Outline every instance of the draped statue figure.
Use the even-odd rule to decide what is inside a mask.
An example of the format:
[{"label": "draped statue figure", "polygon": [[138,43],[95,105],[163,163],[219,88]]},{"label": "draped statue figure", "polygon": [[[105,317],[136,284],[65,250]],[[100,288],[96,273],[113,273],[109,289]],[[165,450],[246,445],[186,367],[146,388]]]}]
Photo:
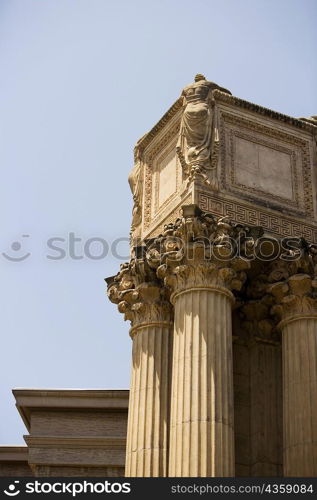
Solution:
[{"label": "draped statue figure", "polygon": [[138,236],[138,230],[139,230],[142,218],[142,205],[143,183],[141,161],[141,155],[138,146],[139,140],[135,148],[135,164],[133,168],[128,177],[129,185],[132,193],[133,199],[132,220],[130,236],[131,237],[131,241]]},{"label": "draped statue figure", "polygon": [[214,83],[209,81],[201,74],[197,74],[195,78],[195,82],[185,87],[182,93],[184,102],[184,106],[178,142],[176,150],[185,173],[190,177],[192,177],[198,174],[206,180],[208,179],[208,172],[212,167],[211,162],[212,150],[212,124],[213,120],[211,107],[212,97],[212,91],[216,89],[230,94],[230,92]]}]

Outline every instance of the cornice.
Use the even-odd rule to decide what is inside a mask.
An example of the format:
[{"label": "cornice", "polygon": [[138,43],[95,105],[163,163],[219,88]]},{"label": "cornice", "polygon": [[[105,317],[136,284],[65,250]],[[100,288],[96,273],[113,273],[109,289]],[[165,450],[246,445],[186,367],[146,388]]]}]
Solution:
[{"label": "cornice", "polygon": [[120,436],[116,437],[112,437],[96,436],[92,437],[80,436],[73,437],[65,436],[56,436],[52,437],[42,436],[30,436],[26,435],[24,438],[29,448],[67,448],[71,449],[76,448],[100,448],[108,450],[115,450],[113,449],[125,450],[126,446],[126,438]]},{"label": "cornice", "polygon": [[1,462],[27,462],[28,458],[28,447],[26,446],[6,445],[2,445],[4,446],[0,446],[0,469],[1,467]]},{"label": "cornice", "polygon": [[74,397],[77,398],[84,398],[93,396],[95,398],[99,398],[110,399],[119,397],[129,399],[129,390],[125,389],[114,389],[116,390],[108,389],[56,389],[24,388],[16,388],[11,391],[15,397],[41,397],[50,398],[54,397],[65,398],[65,397],[70,398]]},{"label": "cornice", "polygon": [[79,410],[84,410],[119,411],[127,411],[129,398],[129,390],[106,390],[94,389],[96,390],[68,389],[63,390],[53,389],[49,390],[45,389],[15,389],[12,391],[16,401],[16,406],[28,430],[30,430],[30,426],[31,414],[34,409],[39,410],[52,410],[56,409]]},{"label": "cornice", "polygon": [[261,115],[267,116],[268,117],[298,128],[311,133],[317,131],[317,126],[313,124],[300,119],[289,116],[264,107],[253,103],[225,93],[218,90],[214,90],[213,94],[216,101],[224,102],[224,103],[243,108]]},{"label": "cornice", "polygon": [[[317,125],[298,118],[295,118],[251,102],[242,99],[216,89],[213,91],[213,95],[216,101],[225,103],[243,108],[253,112],[287,124],[293,126],[310,133],[313,133],[317,131]],[[179,97],[150,131],[140,138],[135,147],[134,152],[135,161],[136,161],[138,152],[142,152],[165,126],[175,115],[182,107],[183,103],[183,98]]]}]

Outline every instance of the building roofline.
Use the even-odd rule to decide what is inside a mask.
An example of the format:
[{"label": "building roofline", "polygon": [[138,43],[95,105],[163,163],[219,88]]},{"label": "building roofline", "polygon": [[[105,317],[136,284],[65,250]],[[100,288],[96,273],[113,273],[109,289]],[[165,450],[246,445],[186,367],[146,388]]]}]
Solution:
[{"label": "building roofline", "polygon": [[0,445],[0,463],[3,462],[27,462],[28,460],[28,447],[25,445]]},{"label": "building roofline", "polygon": [[239,98],[232,95],[227,94],[216,89],[213,92],[216,100],[247,109],[251,111],[288,124],[302,129],[309,132],[317,132],[317,126],[312,123],[309,123],[304,120],[299,118],[295,118],[262,106],[253,103]]},{"label": "building roofline", "polygon": [[[216,88],[213,93],[215,100],[243,108],[253,112],[290,125],[311,133],[317,131],[317,126],[302,119],[293,117],[256,104],[242,99],[224,92]],[[183,103],[183,97],[179,97],[170,107],[158,122],[154,125],[150,131],[142,136],[137,143],[134,149],[134,155],[136,161],[138,152],[142,152],[165,126],[167,122],[171,120],[182,107]]]},{"label": "building roofline", "polygon": [[129,390],[117,389],[112,390],[107,388],[106,390],[98,389],[13,389],[13,394],[16,400],[16,406],[24,423],[30,432],[31,422],[31,412],[34,410],[52,409],[75,410],[101,410],[105,411],[110,410],[118,410],[116,411],[128,410]]}]

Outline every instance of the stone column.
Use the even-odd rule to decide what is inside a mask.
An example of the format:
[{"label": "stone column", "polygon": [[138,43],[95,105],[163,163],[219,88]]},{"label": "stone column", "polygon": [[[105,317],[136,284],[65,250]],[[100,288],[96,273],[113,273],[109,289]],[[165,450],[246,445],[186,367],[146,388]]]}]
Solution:
[{"label": "stone column", "polygon": [[125,475],[129,477],[162,477],[167,476],[168,464],[168,444],[170,393],[170,365],[172,337],[171,333],[173,324],[172,307],[166,296],[166,291],[158,282],[155,276],[142,260],[131,261],[129,265],[125,265],[115,279],[110,284],[108,291],[109,296],[112,301],[118,304],[119,311],[124,313],[126,319],[130,320],[132,326],[130,332],[133,341],[132,350],[132,366],[127,435],[126,468]]},{"label": "stone column", "polygon": [[193,286],[189,282],[187,289],[174,291],[173,300],[175,307],[174,344],[172,391],[170,452],[169,475],[187,477],[234,476],[234,435],[232,357],[231,307],[233,300],[233,294],[225,287],[209,284]]},{"label": "stone column", "polygon": [[[234,430],[231,307],[234,299],[231,289],[239,289],[246,276],[242,269],[248,268],[248,262],[238,259],[230,259],[226,230],[230,231],[230,226],[226,221],[216,224],[203,215],[187,214],[177,225],[173,233],[160,242],[164,262],[157,270],[158,275],[172,291],[171,300],[175,308],[172,373],[172,390],[169,466],[169,477],[219,477],[234,476]],[[224,260],[217,259],[215,249],[220,250]]]},{"label": "stone column", "polygon": [[[236,451],[240,459],[247,456],[245,447],[239,438],[243,437],[248,438],[249,448],[249,476],[258,477],[276,477],[282,475],[282,361],[280,335],[270,315],[270,309],[272,302],[272,297],[265,295],[257,300],[247,300],[245,304],[240,307],[240,335],[236,342],[246,343],[248,350],[248,359],[242,356],[240,360],[240,369],[244,374],[247,369],[249,386],[249,409],[245,404],[245,397],[239,402],[239,395],[245,396],[243,384],[245,377],[240,377],[235,382],[236,393],[235,410],[235,430],[238,443]],[[237,349],[235,349],[236,359],[237,366]]]},{"label": "stone column", "polygon": [[317,477],[317,295],[316,291],[317,283],[309,274],[295,274],[284,281],[271,285],[270,290],[275,297],[278,305],[274,307],[273,312],[278,314],[281,319],[279,326],[282,332],[283,352],[283,397],[284,465],[284,476]]}]

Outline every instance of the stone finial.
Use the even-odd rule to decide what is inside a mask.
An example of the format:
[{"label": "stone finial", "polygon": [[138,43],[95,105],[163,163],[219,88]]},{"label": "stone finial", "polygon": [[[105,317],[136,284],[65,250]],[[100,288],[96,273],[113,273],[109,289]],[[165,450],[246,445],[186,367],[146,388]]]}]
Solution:
[{"label": "stone finial", "polygon": [[196,74],[194,80],[196,82],[203,80],[206,80],[206,77],[202,74]]}]

